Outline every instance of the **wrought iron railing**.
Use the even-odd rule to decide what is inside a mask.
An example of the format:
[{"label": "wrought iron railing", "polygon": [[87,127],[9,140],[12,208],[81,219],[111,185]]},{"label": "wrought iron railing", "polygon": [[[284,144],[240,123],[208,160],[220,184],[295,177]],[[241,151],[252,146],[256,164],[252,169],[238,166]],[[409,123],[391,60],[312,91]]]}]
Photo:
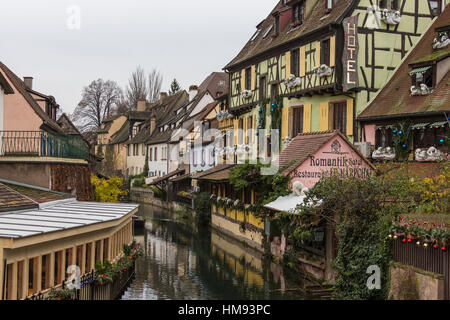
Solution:
[{"label": "wrought iron railing", "polygon": [[89,150],[84,140],[79,136],[68,136],[50,133],[42,131],[0,131],[0,156],[52,157],[76,159],[88,159],[89,155]]}]

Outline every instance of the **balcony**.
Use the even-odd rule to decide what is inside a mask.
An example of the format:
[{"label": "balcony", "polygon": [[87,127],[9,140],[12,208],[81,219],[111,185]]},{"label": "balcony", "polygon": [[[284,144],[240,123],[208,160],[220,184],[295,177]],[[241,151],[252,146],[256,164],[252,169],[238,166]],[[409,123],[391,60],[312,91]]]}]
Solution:
[{"label": "balcony", "polygon": [[84,140],[78,136],[68,136],[52,134],[41,131],[0,131],[0,157],[47,157],[71,159],[77,159],[86,160],[89,156],[89,151]]}]

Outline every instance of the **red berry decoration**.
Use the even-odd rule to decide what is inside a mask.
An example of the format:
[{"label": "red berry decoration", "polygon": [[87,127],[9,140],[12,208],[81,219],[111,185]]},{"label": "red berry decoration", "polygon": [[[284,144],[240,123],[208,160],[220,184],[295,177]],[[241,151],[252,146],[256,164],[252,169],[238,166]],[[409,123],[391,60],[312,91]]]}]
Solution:
[{"label": "red berry decoration", "polygon": [[434,249],[438,249],[439,248],[438,245],[434,245]]},{"label": "red berry decoration", "polygon": [[442,247],[442,251],[445,252],[447,251],[446,247]]},{"label": "red berry decoration", "polygon": [[408,243],[412,243],[412,240],[410,239],[408,239]]},{"label": "red berry decoration", "polygon": [[402,242],[405,243],[406,243],[406,239],[403,239]]}]

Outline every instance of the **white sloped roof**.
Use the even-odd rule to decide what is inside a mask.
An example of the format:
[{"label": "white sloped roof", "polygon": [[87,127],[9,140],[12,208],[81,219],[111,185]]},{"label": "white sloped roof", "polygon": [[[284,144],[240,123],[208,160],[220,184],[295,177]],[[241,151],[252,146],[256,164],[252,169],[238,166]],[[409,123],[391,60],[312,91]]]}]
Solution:
[{"label": "white sloped roof", "polygon": [[100,223],[117,220],[125,216],[139,207],[137,204],[124,204],[87,202],[83,202],[72,200],[66,201],[51,203],[38,209],[3,213],[0,214],[0,238],[20,238],[85,226]]}]

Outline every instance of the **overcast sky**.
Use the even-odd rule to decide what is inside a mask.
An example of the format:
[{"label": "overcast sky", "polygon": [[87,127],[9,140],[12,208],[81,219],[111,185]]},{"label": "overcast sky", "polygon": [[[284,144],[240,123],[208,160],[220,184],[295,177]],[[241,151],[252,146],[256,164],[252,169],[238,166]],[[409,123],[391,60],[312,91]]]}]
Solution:
[{"label": "overcast sky", "polygon": [[[256,25],[264,19],[275,5],[277,0],[125,0],[16,0],[1,2],[0,60],[20,77],[34,76],[33,88],[46,94],[53,95],[66,113],[72,113],[80,99],[82,88],[94,80],[100,78],[115,80],[124,88],[132,71],[140,64],[147,72],[155,66],[164,76],[163,91],[168,91],[171,80],[177,78],[184,90],[192,84],[199,84],[211,71],[220,71],[235,56],[256,30]],[[80,20],[76,19],[79,8]]]}]

